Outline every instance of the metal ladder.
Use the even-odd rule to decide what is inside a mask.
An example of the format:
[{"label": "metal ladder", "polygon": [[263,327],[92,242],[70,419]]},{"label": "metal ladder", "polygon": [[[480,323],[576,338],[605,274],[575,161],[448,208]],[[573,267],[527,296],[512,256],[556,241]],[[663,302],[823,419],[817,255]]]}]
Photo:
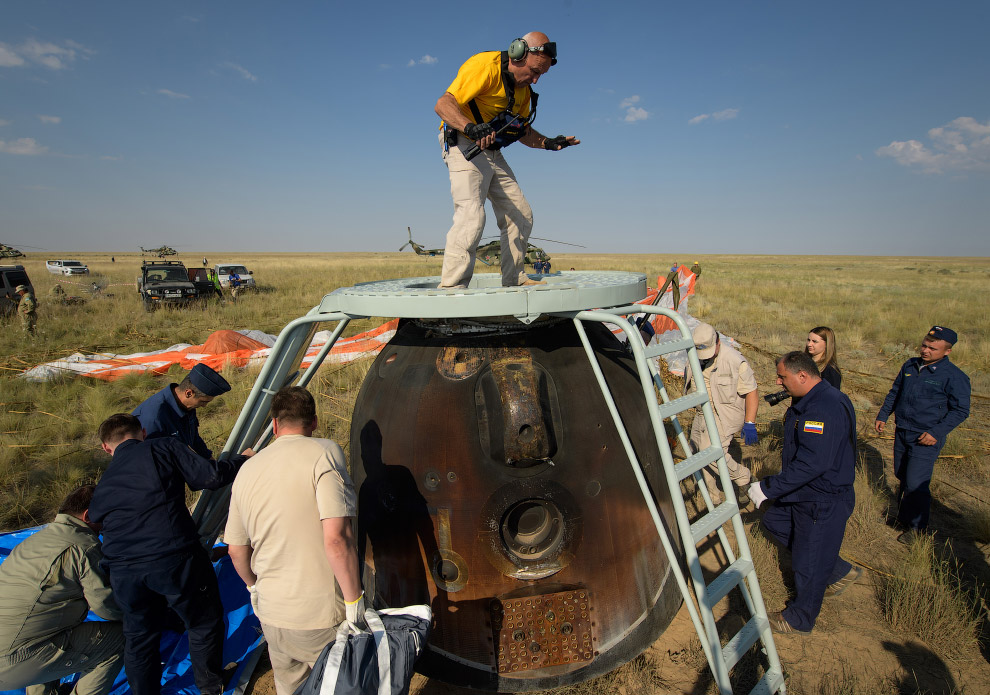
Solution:
[{"label": "metal ladder", "polygon": [[[637,479],[720,692],[724,695],[733,693],[729,673],[736,663],[759,641],[769,666],[751,694],[786,693],[781,664],[776,649],[723,451],[718,436],[710,437],[711,445],[675,465],[663,422],[669,419],[685,453],[691,450],[676,415],[700,406],[709,432],[718,432],[691,333],[680,315],[666,308],[638,304],[602,310],[560,313],[556,315],[571,318],[583,344]],[[618,325],[626,335],[633,354],[660,454],[683,546],[683,558],[690,573],[694,594],[690,592],[681,567],[681,559],[666,532],[642,469],[583,327],[585,321]],[[697,391],[672,400],[668,395],[653,359],[682,350],[686,350]],[[712,609],[735,588],[739,588],[751,617],[742,628],[722,646]],[[662,315],[673,320],[680,333],[680,338],[646,347],[637,327],[626,320],[626,316],[643,312]],[[712,532],[716,533],[729,564],[708,584],[704,579],[697,548]],[[708,511],[692,524],[688,518],[680,482],[690,477],[695,479]],[[715,507],[702,477],[702,468],[715,461],[726,499]],[[724,527],[726,523],[731,523],[739,551],[739,558],[733,552]]]}]

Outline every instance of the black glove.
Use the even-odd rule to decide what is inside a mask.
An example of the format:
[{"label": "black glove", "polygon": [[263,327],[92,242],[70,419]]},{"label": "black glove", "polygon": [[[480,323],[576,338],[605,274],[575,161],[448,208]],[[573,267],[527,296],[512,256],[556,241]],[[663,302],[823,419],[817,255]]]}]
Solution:
[{"label": "black glove", "polygon": [[494,133],[494,129],[490,124],[486,123],[477,124],[473,123],[469,123],[465,126],[464,131],[465,135],[470,139],[475,141],[479,141]]},{"label": "black glove", "polygon": [[553,138],[549,138],[545,139],[544,146],[545,150],[554,151],[568,147],[571,144],[568,140],[567,136],[560,135]]}]

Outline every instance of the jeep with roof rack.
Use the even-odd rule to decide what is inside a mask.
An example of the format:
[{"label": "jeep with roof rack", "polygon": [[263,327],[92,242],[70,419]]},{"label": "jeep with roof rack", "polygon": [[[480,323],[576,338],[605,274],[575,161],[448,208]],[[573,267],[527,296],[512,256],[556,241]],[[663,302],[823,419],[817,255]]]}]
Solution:
[{"label": "jeep with roof rack", "polygon": [[137,288],[146,311],[151,311],[162,306],[188,306],[198,298],[199,292],[194,283],[189,280],[187,269],[181,261],[157,260],[149,261],[142,261],[141,275],[137,279]]}]

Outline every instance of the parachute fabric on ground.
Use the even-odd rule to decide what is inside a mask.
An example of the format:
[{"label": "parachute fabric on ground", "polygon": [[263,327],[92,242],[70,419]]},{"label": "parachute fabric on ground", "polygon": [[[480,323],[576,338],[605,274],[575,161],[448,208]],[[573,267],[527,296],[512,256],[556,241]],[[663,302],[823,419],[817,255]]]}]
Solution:
[{"label": "parachute fabric on ground", "polygon": [[[75,353],[65,358],[42,364],[25,371],[21,376],[30,381],[43,382],[70,375],[80,375],[110,381],[122,378],[132,373],[149,371],[164,375],[174,364],[188,370],[200,362],[218,371],[227,366],[260,366],[267,359],[276,340],[276,336],[253,330],[224,330],[214,331],[203,345],[176,344],[162,350],[124,355],[105,353],[89,354]],[[349,338],[339,338],[324,362],[338,364],[378,354],[395,333],[398,323],[398,318]],[[315,335],[302,362],[302,367],[307,367],[330,338],[330,331],[319,331]]]},{"label": "parachute fabric on ground", "polygon": [[[217,576],[224,609],[226,630],[223,653],[224,663],[230,669],[224,677],[229,678],[225,695],[242,695],[260,657],[265,641],[261,635],[259,622],[251,610],[249,593],[234,569],[229,557],[225,556],[213,563]],[[161,653],[163,664],[162,695],[199,695],[199,691],[194,684],[187,635],[166,631],[161,641]],[[16,545],[44,527],[40,526],[0,534],[0,564]],[[130,691],[123,670],[114,683],[109,695],[129,695]],[[22,690],[0,691],[0,695],[23,695],[26,691]],[[101,621],[99,617],[91,612],[86,620]],[[74,683],[75,677],[63,679],[63,683]]]}]

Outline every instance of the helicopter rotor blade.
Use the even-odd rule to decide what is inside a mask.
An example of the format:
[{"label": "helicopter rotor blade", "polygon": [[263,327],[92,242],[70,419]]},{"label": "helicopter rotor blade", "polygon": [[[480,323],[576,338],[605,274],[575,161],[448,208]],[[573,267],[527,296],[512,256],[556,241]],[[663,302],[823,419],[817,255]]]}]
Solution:
[{"label": "helicopter rotor blade", "polygon": [[587,248],[583,245],[577,244],[569,242],[564,242],[547,238],[535,237],[530,236],[530,239],[534,239],[556,243],[571,246],[582,248]]}]

